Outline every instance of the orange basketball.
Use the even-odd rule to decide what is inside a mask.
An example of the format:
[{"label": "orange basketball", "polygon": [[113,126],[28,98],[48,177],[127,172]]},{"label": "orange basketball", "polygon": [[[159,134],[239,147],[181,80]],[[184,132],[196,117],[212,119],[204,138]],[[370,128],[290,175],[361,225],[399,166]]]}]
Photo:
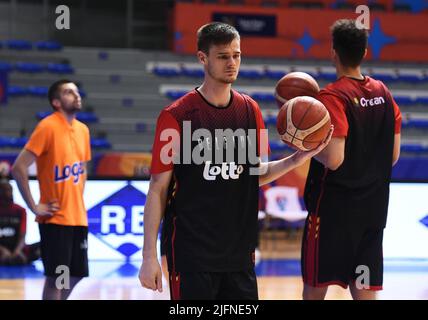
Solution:
[{"label": "orange basketball", "polygon": [[308,74],[303,72],[291,72],[286,75],[279,80],[276,85],[275,90],[275,97],[279,107],[289,100],[298,96],[307,96],[316,97],[320,89],[318,84],[314,78]]},{"label": "orange basketball", "polygon": [[281,108],[278,114],[277,121],[277,129],[282,141],[286,143],[295,149],[299,149],[304,151],[308,151],[317,147],[328,135],[331,123],[329,113],[325,106],[319,101],[314,98],[307,96],[300,96],[292,99],[285,103]]}]

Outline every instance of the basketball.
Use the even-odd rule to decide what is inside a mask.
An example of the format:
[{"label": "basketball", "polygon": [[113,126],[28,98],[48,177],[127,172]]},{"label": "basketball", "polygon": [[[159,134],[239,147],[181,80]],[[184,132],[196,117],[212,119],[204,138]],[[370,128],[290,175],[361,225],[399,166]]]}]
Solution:
[{"label": "basketball", "polygon": [[317,82],[313,77],[308,74],[304,72],[291,72],[286,75],[279,80],[276,84],[275,91],[275,98],[279,107],[280,107],[289,100],[298,96],[305,96],[316,97],[319,91],[319,86]]},{"label": "basketball", "polygon": [[331,123],[329,113],[325,106],[319,101],[314,98],[307,96],[299,96],[287,101],[281,108],[278,114],[277,121],[277,129],[282,141],[295,149],[306,151],[316,148],[328,135]]}]

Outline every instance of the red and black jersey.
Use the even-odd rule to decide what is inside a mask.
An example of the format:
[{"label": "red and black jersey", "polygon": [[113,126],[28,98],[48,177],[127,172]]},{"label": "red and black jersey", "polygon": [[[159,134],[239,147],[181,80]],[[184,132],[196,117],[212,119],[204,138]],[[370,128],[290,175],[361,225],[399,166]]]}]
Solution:
[{"label": "red and black jersey", "polygon": [[[346,137],[344,160],[341,166],[335,171],[327,170],[318,160],[312,159],[305,189],[305,200],[307,208],[311,213],[316,211],[321,194],[333,193],[346,199],[347,207],[343,208],[344,212],[355,211],[356,215],[367,215],[364,219],[376,226],[385,223],[389,196],[389,185],[392,168],[392,161],[394,142],[394,134],[400,132],[401,122],[401,113],[390,92],[383,83],[366,76],[363,81],[347,77],[342,77],[319,92],[318,98],[328,109],[335,129],[333,137]],[[328,207],[328,203],[323,203],[321,198],[321,205]]]},{"label": "red and black jersey", "polygon": [[26,233],[26,210],[20,206],[16,204],[12,204],[4,207],[0,205],[0,245],[6,247],[9,251],[13,251],[16,247],[18,243],[20,236],[21,235]]},{"label": "red and black jersey", "polygon": [[[257,103],[249,97],[232,90],[229,104],[224,107],[217,107],[209,103],[197,90],[193,90],[163,110],[158,119],[153,149],[152,174],[173,170],[173,178],[170,186],[163,227],[163,243],[168,259],[170,271],[200,271],[215,272],[248,270],[253,267],[252,257],[257,241],[258,183],[259,176],[250,174],[251,169],[259,166],[251,160],[248,155],[243,159],[239,158],[237,145],[245,141],[248,150],[256,148],[258,157],[260,150],[260,129],[264,129],[264,123]],[[216,130],[228,129],[244,134],[226,143],[220,136],[216,136]],[[234,143],[233,161],[224,154],[222,159],[215,159],[215,150],[226,147],[228,143]],[[172,129],[179,133],[179,142],[162,141],[162,134]],[[173,143],[173,149],[169,148],[169,156],[174,156],[180,160],[173,163],[162,161],[168,143]],[[202,163],[195,161],[195,156],[203,149],[209,153]],[[256,139],[249,132],[256,133]],[[207,133],[211,134],[212,138],[207,138]]]}]

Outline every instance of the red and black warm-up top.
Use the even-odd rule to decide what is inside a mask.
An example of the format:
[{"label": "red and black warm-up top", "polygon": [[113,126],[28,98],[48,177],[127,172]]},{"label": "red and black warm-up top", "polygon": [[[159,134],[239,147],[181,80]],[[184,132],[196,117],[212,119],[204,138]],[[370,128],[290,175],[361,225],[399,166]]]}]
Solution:
[{"label": "red and black warm-up top", "polygon": [[[163,243],[168,259],[170,271],[195,271],[218,272],[247,270],[253,267],[252,255],[257,243],[258,186],[259,175],[250,175],[250,169],[259,166],[250,158],[249,153],[264,154],[267,147],[267,137],[261,138],[259,129],[264,129],[263,119],[257,103],[249,97],[231,89],[230,101],[226,107],[217,107],[211,104],[195,89],[173,103],[162,111],[158,119],[154,142],[151,172],[155,174],[173,170],[173,178],[169,189],[167,205],[165,212]],[[235,132],[237,137],[221,145],[223,138],[214,136],[217,129],[230,129]],[[218,162],[215,158],[216,150],[223,148],[226,152],[225,146],[233,144],[233,157],[228,159],[225,152]],[[203,148],[208,155],[202,162],[195,161]],[[180,159],[173,163],[164,161],[166,154]],[[178,132],[179,140],[171,143],[173,131]],[[242,153],[242,142],[247,147],[246,152]],[[171,138],[162,142],[162,134]]]},{"label": "red and black warm-up top", "polygon": [[324,198],[335,199],[330,194],[337,194],[336,199],[345,197],[347,205],[342,211],[355,211],[357,215],[365,212],[371,217],[365,217],[376,226],[385,225],[389,193],[389,184],[391,176],[394,141],[394,134],[400,133],[401,123],[401,113],[389,90],[381,81],[365,76],[363,80],[346,77],[342,77],[330,84],[324,89],[320,91],[318,98],[328,109],[334,129],[333,137],[346,137],[344,160],[341,166],[335,171],[327,170],[318,160],[312,159],[305,190],[305,203],[310,212],[315,212],[320,192]]}]

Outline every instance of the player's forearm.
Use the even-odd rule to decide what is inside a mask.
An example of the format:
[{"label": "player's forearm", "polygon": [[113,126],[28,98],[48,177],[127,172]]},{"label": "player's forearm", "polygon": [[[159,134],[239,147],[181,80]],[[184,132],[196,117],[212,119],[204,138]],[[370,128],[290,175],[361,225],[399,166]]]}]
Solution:
[{"label": "player's forearm", "polygon": [[297,167],[297,163],[294,160],[293,155],[287,157],[280,160],[272,161],[260,164],[260,168],[261,172],[266,172],[259,176],[259,186],[267,184],[277,179],[286,173]]},{"label": "player's forearm", "polygon": [[144,237],[143,258],[146,259],[153,258],[157,258],[157,240],[159,228],[163,213],[165,208],[166,200],[166,193],[161,190],[149,190],[145,207],[144,218]]},{"label": "player's forearm", "polygon": [[36,205],[31,193],[29,185],[28,173],[27,172],[28,168],[24,166],[17,164],[19,165],[14,165],[12,169],[12,174],[17,184],[21,194],[26,204],[31,211],[35,212],[36,208]]}]

